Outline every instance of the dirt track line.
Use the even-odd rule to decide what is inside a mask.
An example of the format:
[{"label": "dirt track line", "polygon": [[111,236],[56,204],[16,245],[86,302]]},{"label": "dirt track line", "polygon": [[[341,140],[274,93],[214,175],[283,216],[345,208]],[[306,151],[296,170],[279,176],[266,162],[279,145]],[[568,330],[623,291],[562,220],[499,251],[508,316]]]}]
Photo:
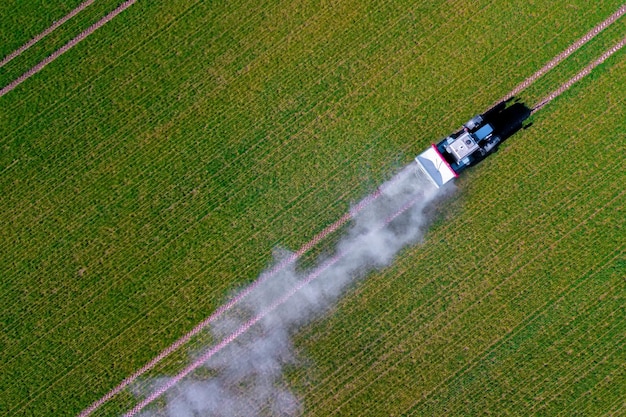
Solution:
[{"label": "dirt track line", "polygon": [[586,76],[596,67],[602,63],[616,52],[626,45],[626,37],[611,48],[603,53],[600,57],[591,63],[573,77],[559,87],[541,100],[532,108],[532,113],[534,113],[569,89],[574,84]]},{"label": "dirt track line", "polygon": [[65,16],[58,20],[54,21],[52,25],[42,32],[34,37],[29,41],[8,55],[0,61],[0,68],[24,52],[39,41],[76,15],[83,10],[92,4],[96,0],[86,0],[73,10]]},{"label": "dirt track line", "polygon": [[43,69],[47,65],[76,45],[98,29],[103,26],[136,2],[136,0],[127,0],[107,15],[74,38],[16,79],[0,90],[0,98],[11,91],[23,82]]},{"label": "dirt track line", "polygon": [[[270,313],[287,301],[304,287],[317,278],[329,268],[350,252],[346,250],[338,253],[324,263],[281,297],[248,321],[243,324],[234,332],[197,359],[191,364],[156,390],[130,410],[123,417],[133,417],[146,407],[157,399],[188,375],[204,364],[213,356],[231,343]],[[386,219],[384,223],[379,227],[379,230],[385,227],[399,216],[411,208],[421,198],[421,194],[404,205],[397,211]],[[381,194],[377,193],[371,198],[367,198],[363,201],[368,204]]]},{"label": "dirt track line", "polygon": [[495,105],[511,98],[515,96],[532,84],[535,81],[556,66],[562,61],[573,53],[609,26],[626,13],[626,4],[624,4],[613,14],[608,18],[596,26],[566,49],[541,68],[536,72],[514,88],[511,92],[493,105]]},{"label": "dirt track line", "polygon": [[[119,393],[140,376],[152,369],[155,365],[185,344],[207,327],[207,326],[236,305],[262,283],[273,276],[280,271],[297,260],[327,236],[337,230],[344,225],[358,213],[378,198],[383,193],[383,187],[381,187],[361,201],[357,205],[335,222],[316,235],[296,252],[263,274],[255,281],[228,302],[220,307],[212,314],[197,325],[193,329],[164,350],[132,375],[125,379],[116,387],[79,414],[79,417],[85,417],[91,414],[102,405]],[[388,187],[393,181],[386,184]]]}]

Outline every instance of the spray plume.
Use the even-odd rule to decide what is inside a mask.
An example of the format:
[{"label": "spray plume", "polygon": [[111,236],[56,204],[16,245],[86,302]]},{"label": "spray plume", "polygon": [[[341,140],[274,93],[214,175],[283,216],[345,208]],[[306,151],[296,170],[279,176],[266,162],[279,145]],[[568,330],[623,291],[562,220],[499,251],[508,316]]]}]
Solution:
[{"label": "spray plume", "polygon": [[[349,285],[372,271],[388,265],[403,247],[418,242],[423,235],[427,219],[426,210],[441,193],[422,176],[415,164],[411,164],[382,186],[376,199],[368,202],[367,207],[354,214],[352,226],[339,241],[334,254],[322,256],[312,270],[300,271],[293,262],[282,268],[268,280],[256,283],[244,300],[213,322],[210,330],[214,338],[221,341],[196,357],[187,367],[174,377],[161,379],[155,384],[156,388],[124,416],[129,417],[137,415],[147,406],[164,395],[166,400],[142,414],[146,416],[190,417],[198,415],[207,416],[260,416],[271,415],[292,416],[302,414],[301,402],[286,386],[282,376],[285,365],[295,364],[295,356],[290,337],[296,329],[329,310]],[[294,255],[286,251],[276,251],[274,264],[283,265]]]}]

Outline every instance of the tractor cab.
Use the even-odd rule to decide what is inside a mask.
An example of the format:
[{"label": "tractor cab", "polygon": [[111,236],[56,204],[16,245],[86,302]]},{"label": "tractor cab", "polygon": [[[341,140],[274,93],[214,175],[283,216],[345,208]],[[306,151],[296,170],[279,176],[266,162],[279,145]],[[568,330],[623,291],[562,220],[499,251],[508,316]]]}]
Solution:
[{"label": "tractor cab", "polygon": [[416,157],[417,164],[436,187],[440,187],[454,178],[464,169],[476,163],[494,150],[500,141],[499,137],[494,135],[493,125],[485,122],[482,116],[478,115],[468,121],[461,130],[450,135],[437,144],[434,144],[428,149]]}]

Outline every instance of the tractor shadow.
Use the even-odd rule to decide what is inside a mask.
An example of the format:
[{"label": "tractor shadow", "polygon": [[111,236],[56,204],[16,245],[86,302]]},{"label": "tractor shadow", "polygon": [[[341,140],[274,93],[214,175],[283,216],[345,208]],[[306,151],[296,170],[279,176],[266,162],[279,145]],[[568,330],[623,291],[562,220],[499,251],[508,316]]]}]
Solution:
[{"label": "tractor shadow", "polygon": [[531,114],[531,108],[520,101],[515,96],[510,99],[499,103],[490,109],[486,111],[483,115],[484,120],[492,125],[494,129],[494,133],[501,137],[501,143],[522,129],[528,129],[533,123],[524,124]]}]

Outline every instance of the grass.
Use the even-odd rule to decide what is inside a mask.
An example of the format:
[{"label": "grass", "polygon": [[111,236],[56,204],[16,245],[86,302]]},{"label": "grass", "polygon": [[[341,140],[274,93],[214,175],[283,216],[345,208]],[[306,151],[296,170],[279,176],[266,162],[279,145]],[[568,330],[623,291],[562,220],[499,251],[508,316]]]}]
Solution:
[{"label": "grass", "polygon": [[[254,279],[270,260],[272,247],[298,248],[425,146],[493,102],[617,8],[618,1],[502,5],[487,1],[412,4],[407,2],[326,4],[276,1],[219,5],[175,1],[164,4],[138,3],[0,101],[0,186],[3,194],[0,253],[2,320],[2,413],[9,415],[75,415],[211,313],[232,289]],[[536,115],[533,127],[514,136],[498,153],[459,180],[460,190],[423,245],[406,251],[391,268],[360,283],[332,314],[297,335],[297,346],[314,365],[294,370],[290,376],[303,397],[309,414],[470,414],[491,409],[495,414],[528,412],[601,414],[616,407],[626,384],[619,352],[623,348],[624,262],[622,173],[616,170],[624,149],[599,143],[623,143],[624,52],[618,53],[584,81]],[[521,97],[531,104],[624,34],[621,20]],[[10,65],[15,75],[65,42],[91,15],[84,18]],[[131,399],[125,396],[102,411],[103,415],[122,409]],[[178,368],[181,354],[166,362],[156,373]],[[112,1],[91,12],[95,16],[109,11]],[[34,18],[28,39],[40,30]]]}]

